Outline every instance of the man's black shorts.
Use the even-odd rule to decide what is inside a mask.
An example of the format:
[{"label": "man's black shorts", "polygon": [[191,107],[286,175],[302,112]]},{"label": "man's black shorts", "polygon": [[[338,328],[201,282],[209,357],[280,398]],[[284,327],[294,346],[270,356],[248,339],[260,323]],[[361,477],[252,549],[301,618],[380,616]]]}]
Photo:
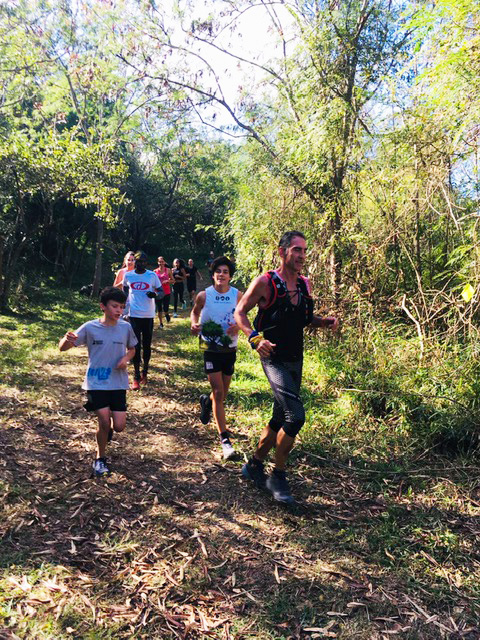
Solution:
[{"label": "man's black shorts", "polygon": [[208,351],[204,352],[204,370],[207,375],[211,373],[222,372],[224,375],[229,376],[233,375],[236,358],[236,350],[231,350],[233,351],[228,353],[222,352],[210,352]]},{"label": "man's black shorts", "polygon": [[111,411],[125,412],[127,410],[126,395],[126,390],[91,390],[87,392],[87,401],[84,407],[87,411],[95,411],[100,409],[109,407]]}]

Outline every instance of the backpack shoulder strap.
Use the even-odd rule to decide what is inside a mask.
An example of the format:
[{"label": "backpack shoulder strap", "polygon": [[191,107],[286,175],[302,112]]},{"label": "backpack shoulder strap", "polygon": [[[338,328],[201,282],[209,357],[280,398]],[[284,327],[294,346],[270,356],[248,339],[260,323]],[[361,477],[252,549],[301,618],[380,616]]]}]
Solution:
[{"label": "backpack shoulder strap", "polygon": [[275,303],[279,297],[284,298],[287,292],[283,281],[274,270],[266,272],[265,276],[267,276],[269,284],[270,292],[270,298],[269,300],[263,309],[267,309]]},{"label": "backpack shoulder strap", "polygon": [[312,297],[309,291],[308,282],[306,277],[299,275],[297,282],[300,287],[302,294],[303,295],[307,298],[311,298]]}]

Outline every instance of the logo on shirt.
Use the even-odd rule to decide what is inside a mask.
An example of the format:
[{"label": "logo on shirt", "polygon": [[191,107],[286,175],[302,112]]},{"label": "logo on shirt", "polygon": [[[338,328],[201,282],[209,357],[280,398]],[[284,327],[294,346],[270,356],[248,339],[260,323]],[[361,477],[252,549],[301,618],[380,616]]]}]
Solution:
[{"label": "logo on shirt", "polygon": [[216,297],[215,295],[215,300],[218,301],[226,302],[230,301],[230,296],[226,295],[228,296],[220,295],[222,296],[217,295]]},{"label": "logo on shirt", "polygon": [[93,340],[92,344],[95,345],[103,345],[103,340]]},{"label": "logo on shirt", "polygon": [[108,380],[111,374],[112,370],[110,367],[106,368],[107,367],[99,367],[97,368],[89,368],[87,373],[88,377],[92,377],[96,378],[100,381]]},{"label": "logo on shirt", "polygon": [[142,291],[143,291],[150,288],[150,286],[148,283],[144,282],[133,282],[132,284],[131,282],[131,287],[133,290]]}]

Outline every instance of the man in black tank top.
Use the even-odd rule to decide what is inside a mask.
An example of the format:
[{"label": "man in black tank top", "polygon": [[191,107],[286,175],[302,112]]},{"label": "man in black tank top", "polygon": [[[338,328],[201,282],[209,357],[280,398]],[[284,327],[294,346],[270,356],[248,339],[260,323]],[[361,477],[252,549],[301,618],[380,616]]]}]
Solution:
[{"label": "man in black tank top", "polygon": [[[303,357],[303,329],[308,325],[336,330],[338,326],[338,318],[313,315],[313,303],[308,280],[299,274],[304,269],[306,254],[306,239],[300,231],[290,231],[282,235],[279,245],[280,268],[257,277],[251,284],[236,308],[235,319],[239,327],[246,335],[250,344],[257,352],[274,395],[274,406],[271,420],[262,432],[256,451],[242,469],[242,474],[261,488],[269,489],[276,501],[286,504],[294,503],[286,476],[286,462],[297,435],[305,421],[305,411],[299,393],[301,381]],[[275,447],[274,470],[268,478],[264,471],[264,462],[272,447]],[[254,306],[258,306],[258,313],[252,328],[247,315]]]}]

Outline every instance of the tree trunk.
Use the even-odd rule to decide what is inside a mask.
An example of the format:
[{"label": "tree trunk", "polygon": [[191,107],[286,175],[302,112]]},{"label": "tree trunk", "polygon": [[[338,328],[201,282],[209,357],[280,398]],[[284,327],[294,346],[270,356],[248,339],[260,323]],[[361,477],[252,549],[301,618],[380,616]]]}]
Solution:
[{"label": "tree trunk", "polygon": [[102,273],[102,258],[103,252],[104,230],[104,223],[101,218],[97,218],[97,228],[96,251],[95,269],[94,274],[92,292],[92,297],[97,298],[100,290]]},{"label": "tree trunk", "polygon": [[2,273],[4,273],[2,290],[0,296],[0,310],[5,311],[9,309],[8,305],[10,289],[13,277],[13,271],[14,267],[17,263],[23,248],[26,243],[26,236],[23,239],[19,241],[16,247],[11,250],[9,258]]},{"label": "tree trunk", "polygon": [[340,204],[337,202],[334,219],[332,220],[331,227],[332,242],[329,257],[329,274],[331,293],[336,305],[340,303],[341,294],[342,272],[343,263],[342,262],[342,257],[338,242],[341,236],[342,226],[342,220],[340,208]]},{"label": "tree trunk", "polygon": [[4,286],[3,265],[5,245],[5,238],[2,236],[0,236],[0,298],[2,299],[1,308],[3,308],[3,292]]}]

